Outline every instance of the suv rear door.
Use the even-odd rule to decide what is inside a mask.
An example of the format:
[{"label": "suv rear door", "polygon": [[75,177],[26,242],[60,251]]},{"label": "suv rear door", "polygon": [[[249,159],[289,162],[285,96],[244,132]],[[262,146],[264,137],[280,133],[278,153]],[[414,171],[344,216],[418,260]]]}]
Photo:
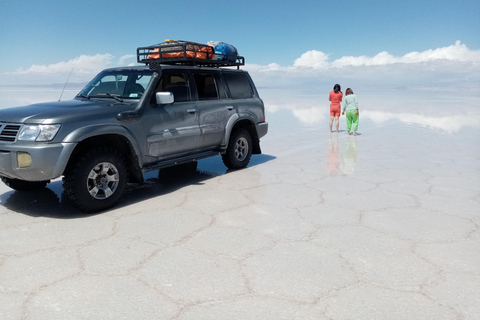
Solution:
[{"label": "suv rear door", "polygon": [[199,144],[200,148],[216,148],[221,145],[225,132],[226,125],[231,116],[235,114],[236,110],[227,97],[227,93],[220,72],[212,70],[200,70],[191,72],[195,83],[195,92],[197,100],[196,104],[199,121],[200,130],[201,134]]}]

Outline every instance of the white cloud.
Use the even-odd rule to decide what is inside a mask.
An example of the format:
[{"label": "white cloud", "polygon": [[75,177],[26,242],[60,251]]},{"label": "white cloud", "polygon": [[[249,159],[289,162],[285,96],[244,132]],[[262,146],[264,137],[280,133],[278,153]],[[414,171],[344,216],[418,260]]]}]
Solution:
[{"label": "white cloud", "polygon": [[33,65],[27,69],[19,69],[12,74],[36,74],[45,75],[62,73],[69,72],[73,69],[75,73],[84,74],[88,74],[95,73],[110,65],[114,57],[110,54],[97,54],[95,55],[81,55],[72,59],[67,61],[63,61],[56,63],[48,65]]},{"label": "white cloud", "polygon": [[108,53],[103,54],[87,55],[81,55],[66,61],[62,61],[55,63],[46,65],[34,64],[27,68],[21,68],[11,72],[7,72],[3,73],[4,77],[0,77],[0,85],[10,85],[14,84],[29,85],[33,85],[57,83],[64,82],[70,74],[70,82],[84,83],[89,81],[94,76],[101,71],[106,68],[118,66],[132,66],[136,64],[136,55],[124,55],[117,59],[116,57]]},{"label": "white cloud", "polygon": [[[367,98],[359,94],[360,116],[362,126],[369,120],[376,123],[391,124],[398,122],[429,128],[443,132],[451,133],[456,132],[465,127],[480,128],[480,116],[477,111],[480,100],[478,96],[474,96],[467,99],[463,97],[456,99],[450,99],[441,93],[428,98],[413,94],[407,90],[403,92],[391,93],[387,95],[371,95]],[[329,117],[329,104],[327,94],[301,94],[278,89],[279,90],[264,90],[260,92],[266,108],[268,121],[271,115],[275,113],[283,113],[290,114],[307,127],[325,126]],[[341,116],[340,122],[345,123],[345,117]]]},{"label": "white cloud", "polygon": [[295,108],[292,110],[292,114],[302,122],[308,125],[314,125],[320,122],[326,118],[327,118],[327,114],[317,106],[305,107],[302,106]]},{"label": "white cloud", "polygon": [[480,117],[476,114],[463,114],[444,116],[416,114],[412,113],[399,113],[380,111],[366,111],[362,113],[362,118],[366,118],[378,123],[383,123],[389,121],[393,121],[397,120],[405,123],[418,125],[450,133],[459,131],[461,128],[468,127],[480,127]]},{"label": "white cloud", "polygon": [[318,69],[326,68],[329,67],[328,58],[329,58],[328,54],[326,54],[320,51],[315,50],[311,50],[301,55],[301,57],[295,60],[293,66],[296,67],[310,67]]},{"label": "white cloud", "polygon": [[[320,71],[322,77],[330,82],[332,78],[338,79],[338,81],[360,79],[365,83],[373,79],[375,83],[377,78],[383,74],[390,74],[389,83],[397,86],[408,81],[412,74],[419,75],[413,80],[422,79],[427,80],[425,74],[417,71],[420,68],[435,71],[437,78],[444,69],[450,74],[463,68],[477,70],[480,65],[480,50],[472,50],[458,40],[454,45],[420,52],[411,52],[401,56],[395,56],[385,51],[371,57],[367,56],[347,56],[331,61],[329,55],[321,51],[311,50],[304,53],[289,66],[282,66],[276,63],[262,65],[246,64],[245,69],[250,71],[261,82],[271,82],[271,76],[275,77],[275,82],[281,86],[290,86],[297,87],[302,86],[310,79],[318,79]],[[116,58],[109,53],[92,55],[81,55],[69,60],[47,65],[35,64],[27,68],[22,68],[13,72],[3,73],[7,76],[0,80],[0,84],[19,83],[28,84],[34,82],[40,83],[63,82],[73,69],[71,81],[83,82],[87,81],[104,68],[116,66],[136,65],[136,56],[129,54]],[[474,63],[474,69],[469,65]]]},{"label": "white cloud", "polygon": [[118,66],[131,66],[136,64],[137,62],[136,57],[137,59],[137,56],[133,54],[127,54],[129,55],[124,55],[119,58],[118,62]]},{"label": "white cloud", "polygon": [[367,66],[386,65],[400,62],[400,59],[395,57],[387,52],[385,51],[379,53],[373,57],[362,56],[358,57],[348,56],[343,57],[334,61],[327,66],[340,68],[347,66],[363,66],[361,65]]},{"label": "white cloud", "polygon": [[429,50],[422,52],[412,52],[405,55],[401,58],[401,62],[409,63],[424,62],[432,60],[437,60],[442,59],[454,61],[480,61],[480,50],[470,50],[467,46],[458,41],[454,45],[447,47],[440,48],[433,50]]},{"label": "white cloud", "polygon": [[301,55],[301,57],[295,60],[293,66],[296,67],[307,67],[315,69],[341,68],[348,66],[381,66],[399,63],[415,63],[435,61],[440,60],[457,61],[464,62],[468,61],[473,62],[480,62],[480,50],[471,50],[464,44],[457,40],[454,45],[440,48],[427,50],[422,52],[412,52],[408,53],[403,56],[396,57],[385,51],[379,53],[373,57],[363,56],[346,56],[330,62],[328,54],[315,50],[309,51]]},{"label": "white cloud", "polygon": [[[322,53],[310,51],[304,54],[290,66],[280,66],[276,63],[266,66],[248,65],[244,68],[249,71],[261,91],[268,88],[276,88],[295,94],[299,92],[306,92],[319,94],[321,104],[325,92],[329,92],[335,83],[340,83],[344,89],[350,87],[364,97],[368,94],[377,98],[388,99],[389,95],[396,95],[401,94],[408,99],[420,99],[433,107],[438,103],[438,96],[460,99],[471,96],[476,102],[480,96],[480,50],[472,50],[458,41],[454,45],[420,52],[413,52],[397,57],[385,52],[381,52],[372,57],[362,56],[352,57],[343,57],[332,62],[328,61],[328,55]],[[400,107],[414,108],[414,105]],[[390,100],[389,105],[396,102]]]}]

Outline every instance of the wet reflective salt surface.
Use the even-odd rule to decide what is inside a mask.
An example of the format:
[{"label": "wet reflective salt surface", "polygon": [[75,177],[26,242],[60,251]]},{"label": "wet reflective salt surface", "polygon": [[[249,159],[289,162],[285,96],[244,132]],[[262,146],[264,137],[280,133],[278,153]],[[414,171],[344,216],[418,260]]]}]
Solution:
[{"label": "wet reflective salt surface", "polygon": [[172,177],[152,172],[145,175],[146,183],[139,185],[130,185],[122,202],[111,210],[93,215],[85,215],[71,206],[62,194],[61,180],[53,181],[45,190],[24,194],[0,185],[0,314],[2,319],[55,319],[78,318],[119,319],[143,318],[170,319],[474,319],[480,318],[480,148],[480,123],[477,115],[478,99],[472,98],[459,106],[447,99],[433,103],[406,99],[404,107],[386,108],[383,99],[363,97],[358,137],[347,136],[345,118],[341,118],[339,134],[328,131],[328,104],[315,94],[299,95],[263,90],[270,132],[261,141],[263,154],[254,156],[246,169],[228,172],[219,157],[201,160],[195,173]]}]

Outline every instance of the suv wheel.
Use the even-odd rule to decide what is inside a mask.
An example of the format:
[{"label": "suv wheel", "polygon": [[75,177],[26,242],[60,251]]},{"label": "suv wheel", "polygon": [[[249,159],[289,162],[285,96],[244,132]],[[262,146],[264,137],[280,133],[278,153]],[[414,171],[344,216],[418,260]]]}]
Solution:
[{"label": "suv wheel", "polygon": [[250,134],[248,130],[244,128],[240,128],[233,133],[230,138],[226,153],[222,155],[222,159],[224,163],[228,168],[233,169],[237,169],[246,167],[250,160],[252,152],[252,139]]},{"label": "suv wheel", "polygon": [[64,178],[64,188],[69,199],[75,206],[86,212],[96,212],[107,209],[115,205],[119,201],[123,194],[127,183],[127,173],[125,163],[122,156],[114,150],[109,148],[102,148],[89,151],[76,163],[71,168],[66,174]]},{"label": "suv wheel", "polygon": [[30,191],[44,188],[50,181],[27,181],[2,177],[2,181],[8,186],[13,189],[19,191]]}]

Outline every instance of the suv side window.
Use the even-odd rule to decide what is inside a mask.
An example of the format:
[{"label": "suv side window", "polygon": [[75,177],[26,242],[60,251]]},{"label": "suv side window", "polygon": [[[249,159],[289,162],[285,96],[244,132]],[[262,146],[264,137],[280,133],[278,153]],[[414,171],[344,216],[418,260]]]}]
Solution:
[{"label": "suv side window", "polygon": [[195,82],[197,90],[199,100],[210,100],[219,98],[218,91],[214,75],[212,74],[203,74],[197,73],[193,75]]},{"label": "suv side window", "polygon": [[224,78],[231,95],[231,99],[236,99],[249,98],[253,97],[253,90],[251,86],[250,82],[246,74],[242,73],[230,73],[226,72],[222,74]]},{"label": "suv side window", "polygon": [[187,81],[187,75],[183,73],[165,73],[162,78],[157,87],[156,92],[161,92],[159,91],[168,92],[172,92],[174,96],[174,101],[177,102],[191,101],[190,90]]}]

